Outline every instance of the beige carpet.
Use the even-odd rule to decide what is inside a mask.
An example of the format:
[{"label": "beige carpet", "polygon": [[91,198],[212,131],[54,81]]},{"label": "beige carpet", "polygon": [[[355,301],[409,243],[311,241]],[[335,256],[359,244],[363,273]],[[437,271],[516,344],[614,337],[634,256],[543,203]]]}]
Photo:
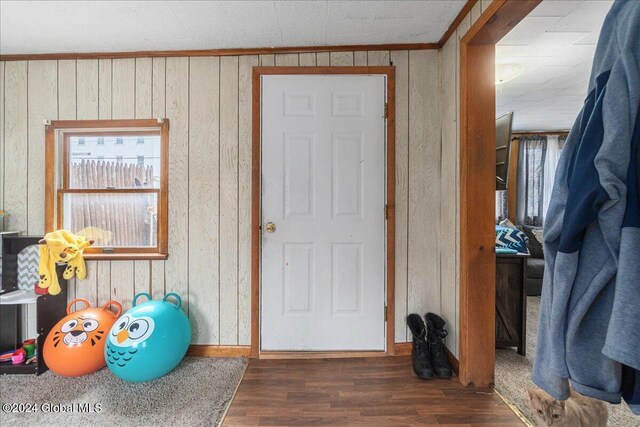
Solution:
[{"label": "beige carpet", "polygon": [[[528,297],[527,306],[527,353],[526,358],[517,354],[516,349],[496,349],[495,389],[503,396],[517,407],[528,420],[535,424],[536,417],[529,407],[526,395],[526,388],[533,385],[530,379],[535,351],[538,317],[540,302],[540,297]],[[623,403],[618,405],[609,405],[609,426],[622,427],[633,427],[640,426],[640,417],[635,417],[624,403]]]},{"label": "beige carpet", "polygon": [[[9,375],[0,377],[0,401],[3,405],[0,415],[0,423],[3,427],[14,426],[63,426],[67,427],[128,426],[218,426],[242,377],[247,361],[241,358],[213,358],[187,357],[176,369],[166,376],[148,383],[131,384],[118,379],[105,368],[94,374],[77,378],[66,378],[58,376],[49,371],[38,377],[31,375]],[[38,403],[37,412],[17,414],[5,412],[5,404],[12,403]],[[84,413],[78,411],[78,404],[100,405],[100,412]],[[60,410],[59,404],[68,405],[74,412],[45,413],[49,406],[40,404],[49,404],[52,408]]]}]

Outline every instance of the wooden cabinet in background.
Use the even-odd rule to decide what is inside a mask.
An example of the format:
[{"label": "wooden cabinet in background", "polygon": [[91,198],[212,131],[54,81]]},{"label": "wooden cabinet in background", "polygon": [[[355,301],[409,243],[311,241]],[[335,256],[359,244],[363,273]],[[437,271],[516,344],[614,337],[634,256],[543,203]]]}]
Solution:
[{"label": "wooden cabinet in background", "polygon": [[508,254],[496,254],[496,314],[495,318],[496,338],[496,347],[517,347],[518,354],[525,356],[526,352],[526,272],[528,256]]}]

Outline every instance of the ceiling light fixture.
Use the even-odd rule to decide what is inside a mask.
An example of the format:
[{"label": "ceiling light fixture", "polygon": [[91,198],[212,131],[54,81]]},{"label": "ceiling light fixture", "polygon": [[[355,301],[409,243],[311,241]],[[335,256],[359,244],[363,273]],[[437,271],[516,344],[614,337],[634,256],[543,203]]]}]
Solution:
[{"label": "ceiling light fixture", "polygon": [[495,81],[496,85],[502,84],[515,79],[523,74],[525,70],[524,66],[520,64],[510,63],[503,64],[496,64],[495,77]]}]

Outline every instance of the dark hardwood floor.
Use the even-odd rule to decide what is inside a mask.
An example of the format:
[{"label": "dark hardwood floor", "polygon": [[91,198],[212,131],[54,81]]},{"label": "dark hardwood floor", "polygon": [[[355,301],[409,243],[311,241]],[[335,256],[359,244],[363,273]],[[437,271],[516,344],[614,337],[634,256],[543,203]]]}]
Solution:
[{"label": "dark hardwood floor", "polygon": [[223,424],[227,426],[249,425],[256,426],[319,425],[339,426],[344,425],[394,426],[407,425],[454,425],[465,426],[480,425],[523,426],[520,420],[492,389],[475,389],[463,387],[457,380],[432,379],[427,381],[419,379],[412,373],[409,356],[368,358],[299,360],[251,360]]}]

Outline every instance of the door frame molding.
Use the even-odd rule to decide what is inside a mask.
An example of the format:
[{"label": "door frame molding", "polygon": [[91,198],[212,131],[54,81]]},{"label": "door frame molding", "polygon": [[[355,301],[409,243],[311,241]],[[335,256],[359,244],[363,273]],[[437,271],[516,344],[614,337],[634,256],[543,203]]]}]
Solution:
[{"label": "door frame molding", "polygon": [[[386,75],[387,110],[386,135],[386,263],[386,303],[387,307],[386,336],[386,355],[395,355],[395,193],[395,66],[308,66],[261,67],[255,66],[252,73],[252,160],[251,249],[251,358],[260,358],[260,300],[261,240],[261,92],[261,76],[268,75]],[[325,355],[355,354],[356,352],[328,352]],[[384,352],[357,352],[358,356],[362,356],[369,353],[373,356]],[[305,352],[296,352],[303,357]],[[268,351],[263,355],[268,357]],[[291,355],[292,351],[285,354]]]},{"label": "door frame molding", "polygon": [[495,346],[495,214],[495,45],[539,4],[541,0],[494,0],[460,40],[460,149],[459,153],[460,175],[460,256],[459,260],[460,312],[460,327],[459,378],[462,384],[486,387],[494,384]]}]

